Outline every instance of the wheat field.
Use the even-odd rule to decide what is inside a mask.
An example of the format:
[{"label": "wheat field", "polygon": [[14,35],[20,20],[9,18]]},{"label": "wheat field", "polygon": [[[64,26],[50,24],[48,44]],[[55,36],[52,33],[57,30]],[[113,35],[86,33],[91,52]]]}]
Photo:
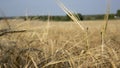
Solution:
[{"label": "wheat field", "polygon": [[[88,21],[79,21],[83,23],[81,24],[85,29],[85,31],[79,28],[79,26],[75,23],[71,22],[67,22],[59,21],[60,22],[52,21],[39,21],[35,20],[31,21],[26,21],[20,20],[14,19],[16,20],[8,20],[7,22],[3,20],[0,20],[0,68],[119,68],[120,66],[120,31],[120,20],[110,20],[108,21],[108,25],[105,36],[104,37],[104,44],[101,42],[103,41],[101,32],[105,21],[104,20]],[[102,49],[101,45],[104,45],[104,48]],[[9,27],[8,25],[9,22]],[[23,30],[25,31],[20,31]]]}]

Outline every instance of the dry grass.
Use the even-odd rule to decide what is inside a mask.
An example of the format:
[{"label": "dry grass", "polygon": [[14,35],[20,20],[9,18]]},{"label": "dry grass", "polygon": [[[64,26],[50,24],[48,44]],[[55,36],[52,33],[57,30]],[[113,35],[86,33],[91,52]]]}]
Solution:
[{"label": "dry grass", "polygon": [[[104,54],[101,55],[101,44],[102,46],[101,39],[101,29],[104,21],[83,21],[85,28],[89,28],[87,32],[87,33],[78,28],[80,27],[74,23],[70,22],[58,22],[50,21],[46,22],[40,21],[31,21],[13,20],[9,20],[9,24],[11,28],[11,30],[27,30],[27,32],[15,33],[10,33],[0,36],[0,67],[3,68],[119,68],[120,66],[120,32],[119,34],[120,28],[119,29],[120,24],[120,20],[113,20],[109,21],[109,22],[106,33],[105,40]],[[8,27],[4,22],[4,21],[1,20],[0,23],[0,30],[5,29]]]}]

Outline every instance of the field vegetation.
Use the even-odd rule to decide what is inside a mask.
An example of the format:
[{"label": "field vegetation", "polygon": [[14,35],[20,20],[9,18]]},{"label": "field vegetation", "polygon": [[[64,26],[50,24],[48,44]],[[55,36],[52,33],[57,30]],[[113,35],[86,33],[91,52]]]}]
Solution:
[{"label": "field vegetation", "polygon": [[[120,20],[110,20],[108,26],[104,40],[104,48],[103,52],[101,49],[102,41],[101,29],[104,21],[101,20],[97,21],[82,21],[86,29],[84,31],[77,25],[71,21],[72,22],[67,22],[41,21],[33,21],[13,20],[7,20],[9,21],[10,29],[8,29],[4,20],[1,20],[0,27],[1,32],[0,41],[0,67],[3,68],[89,68],[119,68],[120,64],[120,31],[119,25],[120,27]],[[3,34],[2,36],[3,30],[2,32],[3,29],[9,31]],[[20,33],[21,30],[26,30],[22,32],[21,31]],[[11,32],[10,31],[13,31],[15,32]],[[19,31],[19,32],[16,32],[15,31]]]},{"label": "field vegetation", "polygon": [[27,16],[25,20],[17,19],[10,19],[4,18],[0,20],[0,68],[119,68],[120,66],[120,27],[119,29],[120,24],[120,20],[109,20],[110,15],[109,14],[109,3],[106,15],[104,16],[104,20],[98,20],[82,21],[78,21],[80,20],[77,15],[70,11],[65,7],[63,3],[58,0],[56,0],[56,1],[58,5],[67,15],[72,21],[57,21],[51,20],[51,18],[49,15],[44,17],[48,19],[43,21],[37,20],[30,20]]}]

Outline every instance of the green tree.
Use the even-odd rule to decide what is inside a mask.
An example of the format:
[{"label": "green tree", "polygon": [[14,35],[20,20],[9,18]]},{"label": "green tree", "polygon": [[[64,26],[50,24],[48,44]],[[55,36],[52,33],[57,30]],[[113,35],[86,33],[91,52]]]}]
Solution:
[{"label": "green tree", "polygon": [[[75,14],[74,12],[74,14],[79,20],[83,20],[83,18],[82,14],[79,13]],[[66,20],[69,21],[72,19],[67,15],[66,16]]]},{"label": "green tree", "polygon": [[77,15],[80,20],[83,20],[83,18],[82,14],[78,13]]},{"label": "green tree", "polygon": [[109,14],[109,19],[114,19],[114,14]]},{"label": "green tree", "polygon": [[119,16],[120,16],[120,10],[117,10],[117,11],[116,15]]}]

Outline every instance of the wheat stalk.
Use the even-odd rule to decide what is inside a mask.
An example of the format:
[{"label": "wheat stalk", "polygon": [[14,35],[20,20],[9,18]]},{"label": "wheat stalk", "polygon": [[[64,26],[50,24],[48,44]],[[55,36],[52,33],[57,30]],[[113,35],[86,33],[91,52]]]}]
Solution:
[{"label": "wheat stalk", "polygon": [[57,0],[56,1],[56,2],[63,11],[72,19],[74,23],[78,24],[79,27],[84,31],[85,30],[83,26],[82,26],[80,22],[79,24],[79,21],[77,17],[77,16],[74,15],[70,10],[65,7],[65,6],[61,1]]},{"label": "wheat stalk", "polygon": [[102,40],[102,44],[101,49],[102,47],[101,51],[102,49],[102,54],[103,54],[105,42],[105,37],[108,24],[109,15],[110,11],[110,0],[107,0],[107,8],[105,18],[104,16],[105,24],[104,23],[103,28],[101,34]]}]

